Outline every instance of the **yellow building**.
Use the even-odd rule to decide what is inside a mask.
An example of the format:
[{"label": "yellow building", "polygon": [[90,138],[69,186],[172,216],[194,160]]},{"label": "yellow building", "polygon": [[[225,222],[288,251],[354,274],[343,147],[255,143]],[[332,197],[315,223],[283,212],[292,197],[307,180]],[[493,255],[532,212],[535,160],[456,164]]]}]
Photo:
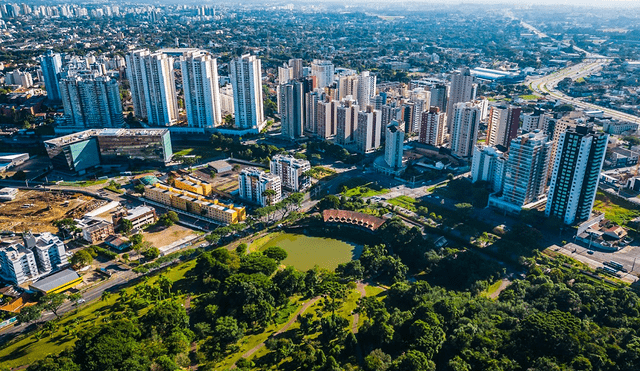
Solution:
[{"label": "yellow building", "polygon": [[242,206],[236,206],[232,204],[226,204],[217,199],[207,198],[200,194],[186,190],[172,187],[161,183],[157,183],[154,185],[146,186],[144,196],[148,199],[166,205],[170,205],[175,208],[194,214],[199,215],[227,224],[234,224],[246,220],[246,209]]},{"label": "yellow building", "polygon": [[184,190],[195,193],[201,195],[208,196],[212,193],[212,188],[211,184],[189,176],[185,176],[180,178],[176,178],[174,181],[174,186],[179,189]]}]

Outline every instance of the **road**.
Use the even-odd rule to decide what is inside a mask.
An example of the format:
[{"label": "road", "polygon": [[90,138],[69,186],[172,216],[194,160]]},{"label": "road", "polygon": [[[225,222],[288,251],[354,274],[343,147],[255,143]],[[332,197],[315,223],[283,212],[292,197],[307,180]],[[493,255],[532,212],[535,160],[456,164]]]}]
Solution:
[{"label": "road", "polygon": [[[139,275],[131,271],[121,271],[114,274],[107,280],[93,287],[82,293],[82,297],[85,301],[85,305],[95,300],[99,299],[104,291],[114,291],[120,287],[127,284],[131,280],[137,277]],[[26,330],[28,326],[23,324],[12,326],[8,326],[1,331],[0,332],[0,344],[7,342],[10,339]],[[71,302],[67,301],[61,307],[58,311],[58,315],[61,316],[75,308]],[[56,318],[56,316],[51,312],[45,312],[40,320],[43,323]],[[83,306],[82,303],[79,308]]]},{"label": "road", "polygon": [[[535,77],[526,81],[525,85],[529,86],[533,91],[541,95],[546,95],[563,103],[567,103],[584,110],[598,110],[603,111],[606,116],[622,121],[626,121],[636,123],[640,123],[640,117],[623,112],[589,103],[584,102],[577,98],[570,97],[556,89],[558,83],[566,78],[576,79],[588,76],[597,72],[604,66],[610,63],[613,59],[588,52],[575,46],[575,50],[585,53],[586,57],[584,61],[580,63],[541,77]],[[541,37],[548,37],[548,36],[529,24],[522,22],[522,25]]]},{"label": "road", "polygon": [[[631,284],[639,279],[636,275],[640,273],[640,260],[636,261],[640,254],[640,246],[628,246],[618,251],[610,252],[594,249],[590,249],[575,243],[569,243],[563,246],[559,246],[555,245],[550,247],[551,250],[555,251],[584,263],[594,269],[599,267],[603,267],[603,262],[614,261],[622,264],[624,268],[628,270],[628,274],[620,272],[621,276],[620,279]],[[591,255],[588,251],[592,251]]]}]

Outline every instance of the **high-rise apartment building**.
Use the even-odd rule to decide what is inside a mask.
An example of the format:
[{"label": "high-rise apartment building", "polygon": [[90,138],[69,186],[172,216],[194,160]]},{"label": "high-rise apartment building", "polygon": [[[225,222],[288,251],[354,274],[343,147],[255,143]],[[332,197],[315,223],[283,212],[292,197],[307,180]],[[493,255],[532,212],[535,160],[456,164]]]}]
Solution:
[{"label": "high-rise apartment building", "polygon": [[36,279],[44,275],[68,265],[67,257],[64,243],[56,236],[49,233],[43,233],[37,236],[28,232],[23,235],[23,243],[14,242],[0,246],[0,277],[15,284],[21,284],[27,281]]},{"label": "high-rise apartment building", "polygon": [[522,132],[530,132],[540,128],[544,133],[548,131],[549,122],[554,118],[549,114],[539,113],[537,114],[522,114]]},{"label": "high-rise apartment building", "polygon": [[319,60],[315,59],[311,64],[311,75],[316,76],[317,80],[316,86],[319,88],[324,88],[332,84],[334,79],[334,74],[335,70],[334,66],[330,61],[326,60]]},{"label": "high-rise apartment building", "polygon": [[188,51],[181,58],[181,67],[185,105],[188,125],[191,127],[206,128],[212,128],[222,124],[221,101],[217,68],[217,61],[210,54],[200,50],[195,51]]},{"label": "high-rise apartment building", "polygon": [[291,69],[291,79],[300,79],[304,77],[303,74],[303,59],[299,59],[295,58],[297,59],[289,59],[288,64],[288,65]]},{"label": "high-rise apartment building", "polygon": [[293,79],[292,76],[293,72],[292,68],[291,68],[285,64],[284,66],[278,67],[278,84],[282,85],[288,83],[289,81]]},{"label": "high-rise apartment building", "polygon": [[[239,195],[241,198],[253,203],[263,206],[274,205],[279,202],[282,196],[281,185],[281,180],[278,175],[271,173],[267,173],[262,170],[255,168],[244,168],[239,175]],[[272,190],[274,194],[269,195],[270,192],[265,192],[268,190]]]},{"label": "high-rise apartment building", "polygon": [[33,86],[33,79],[31,73],[17,69],[13,71],[5,74],[5,84],[10,85],[16,85],[23,88],[28,88]]},{"label": "high-rise apartment building", "polygon": [[447,88],[446,84],[436,84],[430,87],[430,106],[432,107],[434,106],[439,108],[441,112],[445,112],[447,108]]},{"label": "high-rise apartment building", "polygon": [[284,138],[293,140],[302,137],[304,129],[304,99],[303,84],[294,80],[282,85],[279,85],[277,90],[278,104],[281,121],[281,131]]},{"label": "high-rise apartment building", "polygon": [[132,99],[136,116],[147,121],[151,126],[169,126],[174,124],[178,118],[177,96],[175,89],[174,66],[174,58],[160,51],[152,53],[145,49],[133,51],[126,56],[127,66],[127,74],[130,84]]},{"label": "high-rise apartment building", "polygon": [[400,127],[398,121],[393,121],[386,127],[385,138],[385,152],[384,159],[386,164],[389,168],[396,169],[402,168],[404,137],[404,131]]},{"label": "high-rise apartment building", "polygon": [[440,147],[444,141],[446,129],[446,114],[440,111],[439,107],[433,106],[428,111],[424,111],[421,116],[421,124],[419,134],[419,142],[422,143]]},{"label": "high-rise apartment building", "polygon": [[355,141],[356,127],[357,129],[359,107],[354,100],[344,99],[337,108],[336,115],[336,134],[335,138],[337,143],[343,145],[351,144]]},{"label": "high-rise apartment building", "polygon": [[321,89],[317,89],[309,92],[305,94],[305,113],[304,128],[304,132],[310,134],[317,134],[318,128],[318,103],[323,101],[324,95]]},{"label": "high-rise apartment building", "polygon": [[59,82],[61,96],[66,120],[70,126],[90,128],[118,128],[123,126],[124,122],[119,86],[116,80],[106,76],[101,76],[94,72],[83,72],[62,78]]},{"label": "high-rise apartment building", "polygon": [[504,173],[502,197],[490,197],[490,205],[515,213],[519,213],[523,206],[541,200],[545,195],[547,178],[546,177],[551,147],[551,142],[544,133],[537,131],[535,132],[521,135],[512,140]]},{"label": "high-rise apartment building", "polygon": [[504,153],[494,147],[485,146],[481,148],[474,146],[471,171],[472,182],[485,181],[490,183],[491,187],[494,192],[500,192],[502,188],[505,168],[506,158]]},{"label": "high-rise apartment building", "polygon": [[479,128],[481,111],[479,107],[470,102],[464,103],[456,103],[451,113],[453,117],[450,134],[451,152],[461,157],[471,157],[473,153],[473,148],[477,141],[478,132]]},{"label": "high-rise apartment building", "polygon": [[365,107],[371,104],[371,98],[375,95],[376,91],[376,75],[371,75],[369,71],[363,71],[358,77],[357,101],[360,107]]},{"label": "high-rise apartment building", "polygon": [[235,126],[241,129],[252,129],[261,131],[266,122],[264,118],[263,107],[261,61],[255,56],[245,54],[240,57],[235,59],[230,62],[231,81],[233,86],[234,98]]},{"label": "high-rise apartment building", "polygon": [[47,99],[51,101],[59,101],[61,100],[59,84],[59,77],[62,67],[62,62],[61,55],[50,50],[48,50],[44,55],[40,57],[40,63],[43,79],[47,93]]},{"label": "high-rise apartment building", "polygon": [[451,129],[454,117],[453,111],[456,104],[472,101],[474,98],[473,76],[471,76],[469,68],[465,67],[455,72],[451,75],[451,81],[447,101],[447,109],[446,111],[448,119],[447,124],[448,129]]},{"label": "high-rise apartment building", "polygon": [[375,110],[373,106],[367,106],[366,111],[362,111],[358,112],[358,119],[356,131],[356,144],[358,152],[363,153],[369,153],[374,151],[380,147],[381,139],[381,130],[382,126],[381,121],[381,113],[379,110]]},{"label": "high-rise apartment building", "polygon": [[0,278],[18,285],[25,283],[27,281],[37,278],[39,274],[35,257],[32,251],[26,248],[21,244],[15,244],[5,247],[0,247]]},{"label": "high-rise apartment building", "polygon": [[304,173],[311,169],[309,160],[297,159],[292,156],[279,155],[275,155],[270,162],[270,172],[280,177],[282,187],[293,192],[298,192],[305,189],[311,185],[310,179],[311,178]]},{"label": "high-rise apartment building", "polygon": [[556,156],[554,161],[545,214],[549,216],[559,217],[566,224],[573,224],[574,222],[586,220],[590,217],[597,191],[599,179],[605,156],[608,140],[608,134],[595,132],[592,128],[580,125],[567,130],[561,134],[557,146]]},{"label": "high-rise apartment building", "polygon": [[511,140],[517,137],[520,123],[520,118],[521,108],[519,107],[494,106],[490,109],[487,134],[487,145],[492,146],[499,145],[508,148],[511,142]]},{"label": "high-rise apartment building", "polygon": [[337,133],[336,127],[337,119],[337,109],[340,103],[327,97],[327,101],[322,101],[317,103],[316,117],[317,129],[316,135],[321,138],[327,140],[335,137]]},{"label": "high-rise apartment building", "polygon": [[351,97],[351,99],[358,99],[358,93],[359,79],[358,75],[348,75],[344,76],[340,76],[338,80],[338,87],[337,85],[338,92],[337,96],[338,100],[342,100],[348,97]]}]

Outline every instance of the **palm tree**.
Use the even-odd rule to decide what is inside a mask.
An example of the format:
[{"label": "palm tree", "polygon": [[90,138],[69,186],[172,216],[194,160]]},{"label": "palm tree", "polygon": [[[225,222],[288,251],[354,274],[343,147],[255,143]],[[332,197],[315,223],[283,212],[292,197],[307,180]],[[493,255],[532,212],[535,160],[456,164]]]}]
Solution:
[{"label": "palm tree", "polygon": [[111,293],[107,291],[103,291],[101,295],[101,301],[106,301],[110,298],[111,294]]}]

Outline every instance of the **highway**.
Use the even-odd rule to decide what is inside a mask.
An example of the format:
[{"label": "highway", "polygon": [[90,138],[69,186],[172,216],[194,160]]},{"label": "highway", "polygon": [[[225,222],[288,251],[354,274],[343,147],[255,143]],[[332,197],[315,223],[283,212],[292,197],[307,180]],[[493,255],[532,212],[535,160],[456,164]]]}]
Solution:
[{"label": "highway", "polygon": [[[640,123],[640,117],[623,112],[593,104],[584,102],[578,98],[573,98],[566,95],[556,89],[558,83],[567,77],[573,80],[591,75],[601,70],[603,66],[609,64],[614,59],[591,53],[590,53],[573,45],[574,50],[585,53],[586,57],[583,62],[541,77],[534,77],[525,81],[525,85],[529,86],[535,93],[556,99],[560,102],[569,104],[587,111],[599,110],[604,112],[605,116],[624,121],[636,123]],[[522,25],[539,36],[544,38],[549,36],[543,33],[534,27],[522,21]]]}]

